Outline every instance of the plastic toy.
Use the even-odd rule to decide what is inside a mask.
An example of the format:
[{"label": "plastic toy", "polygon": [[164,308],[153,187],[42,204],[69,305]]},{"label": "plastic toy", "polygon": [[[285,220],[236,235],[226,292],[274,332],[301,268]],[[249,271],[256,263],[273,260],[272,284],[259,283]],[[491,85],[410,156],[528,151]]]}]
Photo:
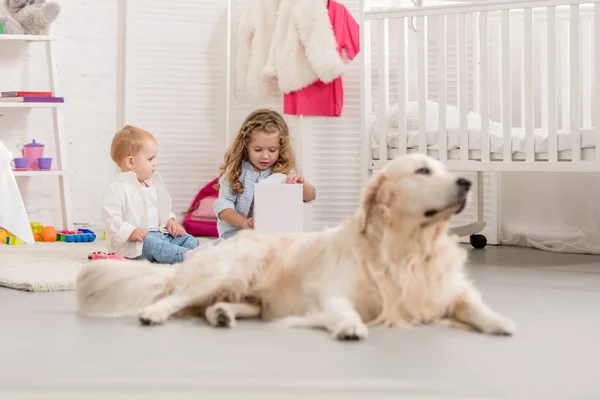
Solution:
[{"label": "plastic toy", "polygon": [[11,245],[24,245],[24,241],[21,239],[15,236],[11,236],[6,238],[6,244]]},{"label": "plastic toy", "polygon": [[88,260],[92,261],[97,260],[108,259],[122,261],[126,259],[120,255],[116,253],[115,253],[94,252],[88,255]]},{"label": "plastic toy", "polygon": [[0,243],[8,245],[23,245],[24,241],[21,239],[15,236],[10,232],[3,229],[0,229]]},{"label": "plastic toy", "polygon": [[44,152],[45,146],[42,144],[37,142],[34,138],[31,143],[25,144],[22,149],[22,156],[28,158],[28,168],[32,170],[38,169],[36,166],[36,160],[44,156]]},{"label": "plastic toy", "polygon": [[88,229],[79,229],[76,231],[71,231],[63,230],[57,232],[57,241],[70,243],[91,242],[95,242],[96,236],[94,232]]},{"label": "plastic toy", "polygon": [[57,234],[55,228],[51,226],[43,226],[38,222],[33,222],[30,224],[33,233],[35,241],[51,242],[55,242],[57,239]]}]

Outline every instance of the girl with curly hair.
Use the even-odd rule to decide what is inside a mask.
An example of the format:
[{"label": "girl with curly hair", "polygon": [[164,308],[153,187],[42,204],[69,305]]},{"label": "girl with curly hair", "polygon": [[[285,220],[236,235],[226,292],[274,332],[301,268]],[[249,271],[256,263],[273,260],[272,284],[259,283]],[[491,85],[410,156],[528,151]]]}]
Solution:
[{"label": "girl with curly hair", "polygon": [[288,125],[280,114],[272,110],[266,109],[260,109],[252,112],[245,118],[232,144],[225,154],[223,163],[220,168],[220,177],[218,187],[219,195],[214,205],[214,210],[218,220],[217,226],[220,238],[225,239],[234,235],[241,229],[253,229],[254,225],[253,209],[254,189],[254,184],[266,178],[273,173],[281,173],[287,175],[286,183],[303,184],[303,201],[308,202],[314,201],[316,194],[314,186],[308,183],[305,178],[297,174],[296,160],[292,146]]}]

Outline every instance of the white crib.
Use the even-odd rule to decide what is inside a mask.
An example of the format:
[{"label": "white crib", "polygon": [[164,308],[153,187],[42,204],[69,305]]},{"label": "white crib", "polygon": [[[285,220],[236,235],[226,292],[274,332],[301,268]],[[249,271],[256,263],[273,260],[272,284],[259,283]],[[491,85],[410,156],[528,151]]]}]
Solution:
[{"label": "white crib", "polygon": [[363,73],[361,86],[362,114],[366,168],[371,173],[399,154],[414,152],[426,153],[440,160],[456,171],[478,171],[477,221],[454,230],[461,236],[470,235],[472,245],[481,249],[486,243],[485,237],[476,234],[484,230],[483,211],[482,176],[483,171],[561,171],[584,172],[600,171],[600,132],[598,125],[600,106],[600,24],[600,0],[549,0],[545,1],[484,1],[446,4],[413,8],[361,8]]}]

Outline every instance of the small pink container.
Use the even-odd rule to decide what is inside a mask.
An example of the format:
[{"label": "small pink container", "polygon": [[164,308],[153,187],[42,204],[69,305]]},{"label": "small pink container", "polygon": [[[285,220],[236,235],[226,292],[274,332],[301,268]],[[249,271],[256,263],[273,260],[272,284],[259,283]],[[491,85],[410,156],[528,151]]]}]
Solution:
[{"label": "small pink container", "polygon": [[37,159],[43,157],[44,149],[44,145],[36,142],[34,138],[31,143],[26,144],[22,150],[22,155],[28,158],[29,162],[28,163],[28,169],[36,169],[35,163]]}]

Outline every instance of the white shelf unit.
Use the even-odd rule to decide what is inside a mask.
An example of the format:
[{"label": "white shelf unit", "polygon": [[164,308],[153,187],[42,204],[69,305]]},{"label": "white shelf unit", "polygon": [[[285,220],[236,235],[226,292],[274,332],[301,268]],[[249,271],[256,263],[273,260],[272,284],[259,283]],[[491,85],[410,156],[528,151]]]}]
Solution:
[{"label": "white shelf unit", "polygon": [[65,172],[61,170],[38,171],[35,170],[31,170],[27,171],[14,171],[14,176],[17,177],[31,177],[52,176],[60,176],[65,175]]},{"label": "white shelf unit", "polygon": [[[73,230],[73,223],[71,209],[70,187],[67,174],[68,168],[66,153],[66,142],[61,107],[64,103],[24,103],[0,102],[0,116],[5,112],[10,112],[9,109],[20,108],[30,109],[39,108],[49,108],[52,113],[53,128],[55,147],[55,156],[53,160],[56,170],[44,171],[15,171],[14,176],[19,177],[27,177],[34,178],[54,176],[58,178],[58,189],[60,197],[63,229]],[[52,36],[34,35],[14,35],[0,34],[0,41],[21,42],[25,45],[32,43],[41,43],[45,48],[50,90],[54,96],[60,97],[61,93],[58,75],[56,52],[53,43],[61,38]],[[8,84],[0,79],[0,87]]]},{"label": "white shelf unit", "polygon": [[11,108],[59,108],[63,103],[53,103],[49,102],[45,103],[28,103],[20,102],[22,103],[16,102],[4,102],[0,101],[0,109]]},{"label": "white shelf unit", "polygon": [[58,40],[62,40],[60,37],[45,35],[20,35],[0,34],[0,41],[10,41],[39,42],[49,42]]}]

